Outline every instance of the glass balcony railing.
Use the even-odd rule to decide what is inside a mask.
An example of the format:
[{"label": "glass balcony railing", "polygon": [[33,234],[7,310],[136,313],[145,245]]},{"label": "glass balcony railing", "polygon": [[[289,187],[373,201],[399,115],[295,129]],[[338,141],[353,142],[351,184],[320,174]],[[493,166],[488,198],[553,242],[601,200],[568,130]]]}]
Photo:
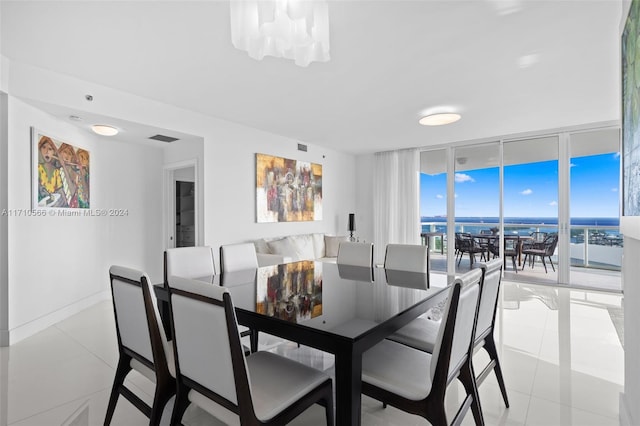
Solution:
[{"label": "glass balcony railing", "polygon": [[[622,253],[624,241],[618,226],[597,226],[571,225],[570,230],[570,250],[571,266],[618,271],[621,269]],[[445,222],[430,222],[424,221],[421,228],[423,233],[442,233],[442,236],[436,235],[430,236],[430,251],[438,254],[447,252],[447,227]],[[555,233],[559,231],[556,224],[509,223],[504,225],[504,231],[506,235],[517,235],[526,236],[534,232],[540,232]],[[471,222],[456,222],[454,232],[467,232],[473,234],[478,234],[485,230],[499,226],[495,223]],[[551,258],[557,263],[557,248],[556,255]]]}]

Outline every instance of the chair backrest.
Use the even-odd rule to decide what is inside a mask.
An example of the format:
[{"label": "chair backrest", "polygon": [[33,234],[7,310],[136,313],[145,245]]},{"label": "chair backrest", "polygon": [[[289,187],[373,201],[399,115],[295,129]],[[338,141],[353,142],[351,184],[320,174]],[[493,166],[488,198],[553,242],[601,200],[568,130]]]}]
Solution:
[{"label": "chair backrest", "polygon": [[551,256],[554,254],[558,241],[558,233],[548,234],[544,241],[544,245],[545,255],[547,256]]},{"label": "chair backrest", "polygon": [[255,245],[252,243],[239,243],[241,244],[222,245],[220,248],[220,264],[222,273],[258,268],[258,262]]},{"label": "chair backrest", "polygon": [[428,273],[429,271],[429,260],[428,247],[424,245],[394,244],[387,244],[384,265],[385,269],[399,270]]},{"label": "chair backrest", "polygon": [[234,309],[228,290],[224,287],[216,286],[193,280],[170,276],[168,289],[177,375],[178,380],[190,380],[189,386],[220,404],[238,410],[240,392],[249,389],[246,364],[241,346]]},{"label": "chair backrest", "polygon": [[112,265],[109,270],[118,342],[120,352],[125,353],[155,371],[169,374],[165,350],[169,349],[166,336],[162,326],[157,304],[149,278],[144,272],[122,266]]},{"label": "chair backrest", "polygon": [[484,338],[484,335],[493,328],[502,275],[503,263],[502,259],[495,259],[491,261],[477,265],[476,267],[483,269],[484,276],[480,298],[477,323],[475,335],[475,340]]},{"label": "chair backrest", "polygon": [[213,275],[216,273],[212,247],[208,246],[198,246],[196,247],[189,247],[173,248],[165,250],[165,285],[169,276],[179,276],[185,278],[195,278]]},{"label": "chair backrest", "polygon": [[517,251],[520,243],[520,239],[518,235],[516,238],[506,238],[504,239],[505,243],[505,255],[506,253],[513,254],[517,254]]},{"label": "chair backrest", "polygon": [[369,243],[345,242],[341,242],[339,246],[337,257],[337,264],[357,266],[372,267],[373,265],[373,244]]},{"label": "chair backrest", "polygon": [[433,358],[437,362],[432,362],[430,373],[433,382],[439,381],[443,384],[447,383],[455,377],[457,372],[470,355],[473,343],[483,274],[482,269],[472,269],[454,281],[449,296],[442,318],[442,322],[434,345]]},{"label": "chair backrest", "polygon": [[533,239],[532,241],[537,243],[538,242],[543,242],[547,236],[547,233],[545,232],[541,232],[538,231],[530,233],[530,235]]}]

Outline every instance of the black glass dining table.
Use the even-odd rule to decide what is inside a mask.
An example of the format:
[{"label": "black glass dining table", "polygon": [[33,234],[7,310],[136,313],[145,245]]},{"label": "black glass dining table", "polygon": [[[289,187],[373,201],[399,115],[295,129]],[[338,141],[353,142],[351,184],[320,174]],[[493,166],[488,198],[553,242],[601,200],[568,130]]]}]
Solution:
[{"label": "black glass dining table", "polygon": [[[221,274],[196,279],[228,287],[234,304],[238,323],[256,331],[260,331],[333,354],[335,362],[335,397],[336,425],[359,425],[361,418],[361,389],[362,353],[444,300],[448,292],[447,275],[429,274],[342,265],[310,261],[302,261]],[[160,301],[167,301],[166,291],[161,284],[155,290]]]}]

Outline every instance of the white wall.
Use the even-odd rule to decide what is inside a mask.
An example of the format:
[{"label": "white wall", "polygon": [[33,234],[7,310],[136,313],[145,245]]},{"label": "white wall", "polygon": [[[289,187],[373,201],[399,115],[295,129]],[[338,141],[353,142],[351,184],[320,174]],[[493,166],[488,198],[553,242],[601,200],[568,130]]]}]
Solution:
[{"label": "white wall", "polygon": [[31,156],[30,125],[54,137],[90,150],[91,209],[126,209],[126,216],[74,217],[61,217],[57,216],[31,217],[15,213],[9,217],[8,232],[8,259],[9,327],[11,344],[44,327],[102,299],[109,297],[108,267],[112,264],[120,264],[145,270],[153,280],[160,282],[162,278],[161,258],[162,176],[163,150],[150,147],[124,143],[96,136],[47,114],[14,97],[9,96],[8,115],[8,207],[10,211],[23,212],[31,209]]},{"label": "white wall", "polygon": [[[92,183],[102,187],[103,200],[96,201],[96,207],[122,207],[123,202],[137,213],[129,219],[81,223],[75,218],[62,218],[58,221],[11,218],[9,225],[10,264],[9,281],[12,339],[29,335],[46,323],[63,318],[72,312],[68,309],[90,304],[108,289],[106,268],[109,263],[119,262],[134,266],[138,263],[150,273],[152,280],[161,280],[164,227],[162,223],[163,201],[163,166],[197,158],[203,242],[217,249],[220,245],[263,237],[314,232],[346,235],[348,213],[354,212],[356,195],[356,164],[354,156],[320,148],[310,144],[308,153],[297,151],[296,141],[154,101],[0,57],[3,68],[2,80],[6,83],[11,100],[9,117],[10,127],[10,208],[29,208],[28,170],[29,158],[28,127],[33,125],[70,141],[85,140],[93,156],[102,155],[100,163],[92,171]],[[257,224],[255,218],[255,153],[262,153],[321,163],[323,167],[323,220],[315,222]],[[158,153],[151,148],[109,141],[92,136],[68,123],[59,121],[21,101],[31,100],[192,135],[202,141],[168,144]],[[44,237],[58,241],[63,237],[62,249],[53,255],[43,248]],[[66,252],[77,257],[60,273],[59,262]],[[89,92],[95,100],[88,104],[83,96]],[[43,296],[34,302],[31,297],[41,292]],[[84,242],[90,245],[80,252],[78,248]]]},{"label": "white wall", "polygon": [[[353,212],[355,207],[356,188],[355,183],[356,176],[355,159],[352,155],[345,154],[308,144],[308,152],[297,151],[297,141],[245,127],[217,135],[214,139],[205,139],[205,228],[205,243],[217,247],[223,244],[246,241],[262,237],[318,232],[333,234],[347,235],[348,213]],[[322,164],[323,204],[323,217],[322,221],[275,223],[256,223],[255,153],[261,153]]]}]

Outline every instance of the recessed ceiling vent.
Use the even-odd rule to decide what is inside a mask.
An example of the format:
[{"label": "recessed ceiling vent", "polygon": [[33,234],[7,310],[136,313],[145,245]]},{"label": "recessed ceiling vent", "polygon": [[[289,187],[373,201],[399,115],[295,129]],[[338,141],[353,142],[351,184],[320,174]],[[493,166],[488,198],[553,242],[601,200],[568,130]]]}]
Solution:
[{"label": "recessed ceiling vent", "polygon": [[150,139],[168,143],[173,142],[178,140],[180,139],[164,135],[157,134],[157,135],[148,138]]}]

